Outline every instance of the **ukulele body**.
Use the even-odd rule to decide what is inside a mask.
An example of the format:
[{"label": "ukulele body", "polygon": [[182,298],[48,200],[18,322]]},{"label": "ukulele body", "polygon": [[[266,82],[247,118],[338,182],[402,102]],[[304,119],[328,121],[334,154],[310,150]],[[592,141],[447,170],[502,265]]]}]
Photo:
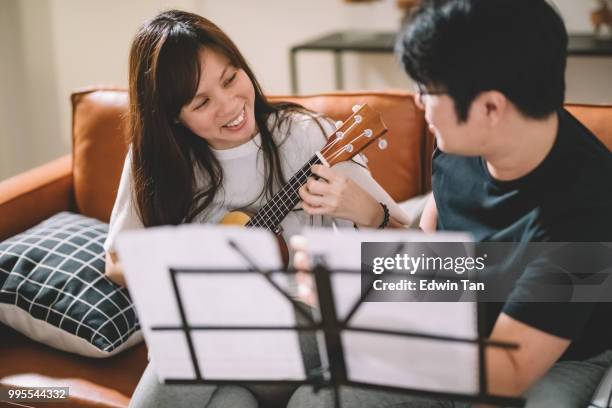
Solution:
[{"label": "ukulele body", "polygon": [[[228,225],[245,226],[252,219],[252,214],[244,211],[232,211],[224,215],[224,216],[219,223],[221,225]],[[279,248],[283,262],[283,264],[286,268],[289,264],[289,252],[287,244],[283,237],[281,233],[282,229],[280,229],[278,233],[275,234],[278,242]]]}]

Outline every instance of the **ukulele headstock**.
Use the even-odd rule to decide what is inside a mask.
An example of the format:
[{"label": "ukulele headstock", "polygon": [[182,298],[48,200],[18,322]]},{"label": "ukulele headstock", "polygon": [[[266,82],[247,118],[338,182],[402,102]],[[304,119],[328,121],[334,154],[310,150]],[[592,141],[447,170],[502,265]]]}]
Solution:
[{"label": "ukulele headstock", "polygon": [[[337,128],[335,132],[328,137],[328,142],[320,152],[323,157],[330,166],[349,160],[387,132],[387,128],[382,120],[380,113],[371,108],[366,104],[354,106],[352,115],[343,122],[337,122]],[[383,149],[387,147],[387,141],[383,139],[379,140],[379,148]]]}]

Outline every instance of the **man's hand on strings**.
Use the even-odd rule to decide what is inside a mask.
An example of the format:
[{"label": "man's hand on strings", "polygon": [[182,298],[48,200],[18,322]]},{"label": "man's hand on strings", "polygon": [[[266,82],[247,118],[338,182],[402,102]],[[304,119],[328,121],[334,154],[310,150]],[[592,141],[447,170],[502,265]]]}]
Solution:
[{"label": "man's hand on strings", "polygon": [[312,275],[309,256],[307,250],[307,240],[302,236],[296,235],[291,238],[290,245],[295,252],[293,260],[293,265],[296,270],[297,292],[297,297],[303,302],[311,306],[315,306],[317,303],[316,292],[314,288],[314,278]]}]

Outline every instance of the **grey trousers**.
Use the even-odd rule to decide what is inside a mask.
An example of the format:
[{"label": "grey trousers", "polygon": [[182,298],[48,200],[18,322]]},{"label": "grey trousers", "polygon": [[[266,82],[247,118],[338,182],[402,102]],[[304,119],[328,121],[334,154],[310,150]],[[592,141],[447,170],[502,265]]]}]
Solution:
[{"label": "grey trousers", "polygon": [[[263,408],[284,408],[292,394],[296,391],[297,385],[252,385],[248,387],[236,386],[194,385],[166,385],[159,382],[155,373],[154,364],[150,362],[139,382],[131,400],[129,407],[134,408],[146,407],[157,408],[169,407],[173,408],[190,407],[225,408],[248,408],[261,406]],[[298,337],[305,367],[309,370],[318,368],[321,364],[315,339],[312,334],[300,334]],[[296,324],[301,325],[306,324],[305,320],[300,314],[296,313]]]},{"label": "grey trousers", "polygon": [[[608,351],[584,361],[564,361],[556,363],[546,375],[525,394],[527,408],[583,408],[588,407],[595,390],[608,369],[612,366],[612,351]],[[340,392],[342,408],[468,408],[470,404],[445,400],[437,400],[411,396],[403,394],[368,390],[351,387],[345,387]],[[333,396],[331,390],[324,390],[314,393],[311,387],[303,386],[296,391],[288,404],[288,408],[321,408],[334,407]]]},{"label": "grey trousers", "polygon": [[129,408],[163,408],[167,407],[178,408],[184,407],[228,408],[258,408],[258,403],[253,394],[246,389],[238,386],[191,385],[166,385],[159,382],[156,376],[153,364],[149,363],[139,382],[130,402]]}]

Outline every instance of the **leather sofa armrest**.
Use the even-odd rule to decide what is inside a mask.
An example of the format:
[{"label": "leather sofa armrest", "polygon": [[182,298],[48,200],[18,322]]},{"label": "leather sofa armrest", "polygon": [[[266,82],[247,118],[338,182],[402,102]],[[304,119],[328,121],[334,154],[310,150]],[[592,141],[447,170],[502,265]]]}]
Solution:
[{"label": "leather sofa armrest", "polygon": [[0,182],[0,240],[4,240],[33,226],[56,213],[75,209],[72,167],[72,158],[70,154]]}]

